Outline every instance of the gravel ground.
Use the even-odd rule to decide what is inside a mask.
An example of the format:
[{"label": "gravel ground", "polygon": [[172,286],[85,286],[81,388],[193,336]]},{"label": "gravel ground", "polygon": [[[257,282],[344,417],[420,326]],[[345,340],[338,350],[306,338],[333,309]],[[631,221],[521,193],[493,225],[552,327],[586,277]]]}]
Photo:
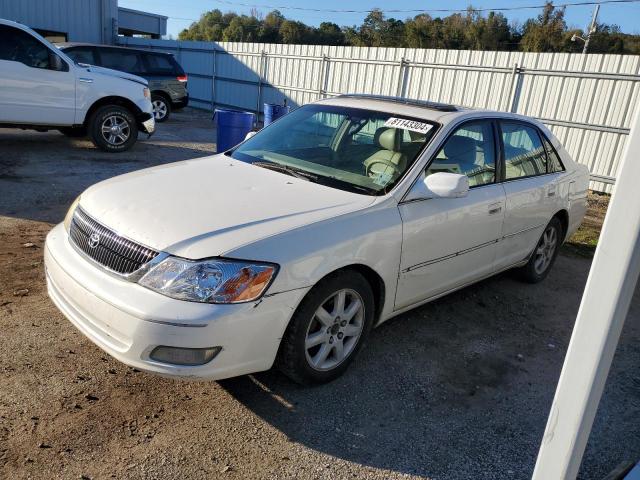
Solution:
[{"label": "gravel ground", "polygon": [[[565,249],[546,282],[533,286],[520,283],[507,273],[470,287],[387,322],[372,333],[368,343],[345,376],[331,384],[305,390],[273,371],[217,382],[184,382],[149,375],[118,363],[85,339],[55,308],[47,297],[41,256],[45,235],[78,193],[97,180],[152,165],[204,155],[212,151],[213,131],[205,114],[189,109],[174,115],[151,140],[143,140],[129,153],[111,156],[97,151],[86,141],[70,140],[56,133],[0,131],[0,478],[347,478],[522,479],[530,477],[591,260]],[[600,479],[622,461],[640,458],[640,372],[640,297],[636,294],[592,433],[579,478]]]}]

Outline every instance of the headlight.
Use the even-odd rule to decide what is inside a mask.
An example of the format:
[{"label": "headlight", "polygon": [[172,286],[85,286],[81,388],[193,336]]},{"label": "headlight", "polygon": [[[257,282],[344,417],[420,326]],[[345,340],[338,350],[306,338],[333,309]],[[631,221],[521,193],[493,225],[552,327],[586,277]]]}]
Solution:
[{"label": "headlight", "polygon": [[195,261],[174,257],[167,257],[143,276],[138,283],[157,292],[175,299],[206,303],[236,303],[247,302],[258,299],[264,292],[274,277],[278,267],[271,264],[214,259]]},{"label": "headlight", "polygon": [[151,96],[149,88],[144,87],[143,92],[144,97],[148,98],[152,97]]},{"label": "headlight", "polygon": [[79,196],[78,196],[71,205],[64,219],[64,227],[67,232],[69,232],[71,223],[73,216],[74,213],[79,203],[81,197]]}]

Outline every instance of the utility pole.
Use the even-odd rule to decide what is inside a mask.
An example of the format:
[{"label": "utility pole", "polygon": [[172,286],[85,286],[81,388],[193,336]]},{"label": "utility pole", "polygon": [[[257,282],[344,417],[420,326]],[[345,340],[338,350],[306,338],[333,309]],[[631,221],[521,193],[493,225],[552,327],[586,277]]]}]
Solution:
[{"label": "utility pole", "polygon": [[599,11],[600,4],[596,4],[594,10],[592,18],[587,34],[584,44],[583,51],[582,53],[585,54],[587,53],[590,40],[592,33],[596,32],[597,26],[597,19]]}]

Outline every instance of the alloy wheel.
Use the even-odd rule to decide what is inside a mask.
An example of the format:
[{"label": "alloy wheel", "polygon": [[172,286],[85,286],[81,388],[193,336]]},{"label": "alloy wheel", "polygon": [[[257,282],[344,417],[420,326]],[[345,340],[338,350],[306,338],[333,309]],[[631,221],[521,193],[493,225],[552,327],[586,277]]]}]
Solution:
[{"label": "alloy wheel", "polygon": [[110,144],[116,146],[124,144],[129,138],[131,131],[128,120],[122,116],[114,114],[109,116],[102,122],[101,131],[103,138]]},{"label": "alloy wheel", "polygon": [[544,273],[551,263],[554,257],[557,246],[557,241],[558,237],[556,228],[552,226],[548,226],[543,235],[536,249],[535,253],[534,268],[537,274],[541,274]]},{"label": "alloy wheel", "polygon": [[316,310],[307,330],[305,341],[305,350],[307,361],[313,369],[322,371],[331,370],[343,362],[354,350],[363,331],[365,320],[365,309],[363,299],[356,291],[349,289],[343,289],[336,292],[326,299]]},{"label": "alloy wheel", "polygon": [[156,120],[161,120],[165,118],[167,114],[168,109],[166,104],[164,101],[160,100],[154,100],[152,103],[154,116]]}]

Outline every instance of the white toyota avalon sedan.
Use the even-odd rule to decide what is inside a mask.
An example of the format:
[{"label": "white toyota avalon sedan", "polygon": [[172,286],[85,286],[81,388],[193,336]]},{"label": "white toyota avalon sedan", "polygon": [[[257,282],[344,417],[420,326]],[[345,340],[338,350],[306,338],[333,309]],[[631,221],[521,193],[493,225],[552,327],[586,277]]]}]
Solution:
[{"label": "white toyota avalon sedan", "polygon": [[373,327],[409,309],[507,269],[517,268],[525,281],[540,282],[548,273],[563,241],[577,229],[585,212],[589,175],[586,167],[575,163],[551,132],[536,120],[508,113],[466,109],[448,105],[381,97],[341,96],[301,107],[225,153],[142,170],[104,181],[89,188],[74,202],[63,224],[56,226],[47,237],[45,256],[49,296],[70,321],[103,350],[130,366],[160,374],[192,378],[220,379],[270,369],[274,364],[295,381],[306,384],[330,381],[346,370]]}]

